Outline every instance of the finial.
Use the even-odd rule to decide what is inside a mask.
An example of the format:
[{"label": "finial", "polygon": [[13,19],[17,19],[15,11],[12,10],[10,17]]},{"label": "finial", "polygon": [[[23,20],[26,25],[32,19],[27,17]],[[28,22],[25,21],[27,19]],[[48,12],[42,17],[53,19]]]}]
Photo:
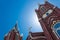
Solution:
[{"label": "finial", "polygon": [[47,0],[44,0],[45,3]]},{"label": "finial", "polygon": [[29,27],[29,32],[31,32],[31,28],[33,27]]}]

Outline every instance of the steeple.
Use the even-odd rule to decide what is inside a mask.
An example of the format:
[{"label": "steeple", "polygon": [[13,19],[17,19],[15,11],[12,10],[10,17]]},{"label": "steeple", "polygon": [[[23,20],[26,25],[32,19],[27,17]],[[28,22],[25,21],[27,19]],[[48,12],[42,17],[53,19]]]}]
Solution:
[{"label": "steeple", "polygon": [[[43,30],[45,35],[47,38],[47,40],[60,40],[60,13],[59,15],[60,11],[59,8],[53,5],[46,0],[44,0],[45,3],[40,5],[38,9],[36,10],[35,10],[39,21]],[[58,29],[58,30],[57,31],[57,29]]]},{"label": "steeple", "polygon": [[16,23],[13,29],[14,29],[15,32],[18,32],[18,21],[16,21]]},{"label": "steeple", "polygon": [[16,20],[16,23],[11,31],[9,31],[9,33],[5,35],[4,40],[22,40],[23,34],[21,36],[18,30],[18,22]]}]

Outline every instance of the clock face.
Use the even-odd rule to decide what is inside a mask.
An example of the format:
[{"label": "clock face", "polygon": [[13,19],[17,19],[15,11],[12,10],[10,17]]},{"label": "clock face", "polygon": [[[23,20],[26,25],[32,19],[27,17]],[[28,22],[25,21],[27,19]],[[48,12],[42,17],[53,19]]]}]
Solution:
[{"label": "clock face", "polygon": [[56,22],[53,26],[53,29],[55,33],[59,38],[60,36],[60,22]]}]

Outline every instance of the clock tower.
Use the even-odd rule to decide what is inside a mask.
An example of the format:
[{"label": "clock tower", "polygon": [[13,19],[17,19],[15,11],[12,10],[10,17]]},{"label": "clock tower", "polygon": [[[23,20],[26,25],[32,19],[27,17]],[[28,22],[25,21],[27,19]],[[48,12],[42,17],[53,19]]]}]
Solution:
[{"label": "clock tower", "polygon": [[36,13],[39,21],[43,30],[45,37],[46,35],[47,40],[60,40],[60,9],[57,7],[53,5],[46,1],[44,2],[46,3],[39,5],[39,8],[35,10]]}]

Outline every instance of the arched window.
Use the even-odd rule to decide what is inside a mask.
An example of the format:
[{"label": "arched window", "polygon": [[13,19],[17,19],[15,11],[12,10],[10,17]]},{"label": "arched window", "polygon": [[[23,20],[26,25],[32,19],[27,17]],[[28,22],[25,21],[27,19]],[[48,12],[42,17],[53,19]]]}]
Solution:
[{"label": "arched window", "polygon": [[60,36],[60,22],[56,22],[53,26],[53,29],[55,33],[59,38]]}]

